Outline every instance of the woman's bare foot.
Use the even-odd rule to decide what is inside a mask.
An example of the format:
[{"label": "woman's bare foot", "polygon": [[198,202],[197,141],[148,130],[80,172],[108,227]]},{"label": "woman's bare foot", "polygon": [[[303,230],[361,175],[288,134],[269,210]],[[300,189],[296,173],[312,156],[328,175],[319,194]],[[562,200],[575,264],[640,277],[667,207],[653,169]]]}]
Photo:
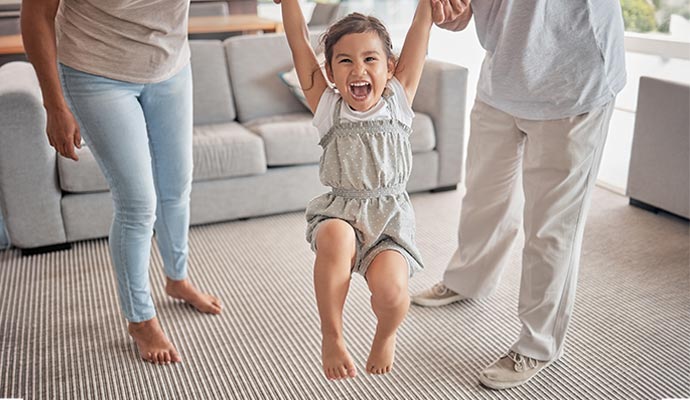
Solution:
[{"label": "woman's bare foot", "polygon": [[128,325],[128,331],[130,335],[136,343],[141,356],[145,360],[155,364],[168,364],[171,362],[180,362],[181,358],[178,352],[163,332],[156,316],[150,320],[138,323],[130,322]]},{"label": "woman's bare foot", "polygon": [[204,313],[217,314],[221,313],[222,306],[220,300],[213,296],[201,292],[194,287],[188,279],[178,280],[173,280],[166,277],[166,285],[165,290],[168,295],[176,299],[180,299],[189,303],[199,311]]},{"label": "woman's bare foot", "polygon": [[356,376],[356,370],[353,359],[347,351],[343,338],[335,338],[324,336],[322,340],[322,358],[323,370],[326,376],[330,380],[353,378]]},{"label": "woman's bare foot", "polygon": [[382,337],[377,333],[374,338],[367,363],[366,369],[369,374],[384,374],[390,372],[392,369],[395,353],[396,335],[394,334],[387,337]]}]

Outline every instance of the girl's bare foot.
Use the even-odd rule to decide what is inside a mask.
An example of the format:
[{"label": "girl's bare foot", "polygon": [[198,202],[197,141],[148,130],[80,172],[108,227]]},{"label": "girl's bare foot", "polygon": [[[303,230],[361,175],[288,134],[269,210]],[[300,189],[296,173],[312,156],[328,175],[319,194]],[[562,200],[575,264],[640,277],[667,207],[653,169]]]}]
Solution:
[{"label": "girl's bare foot", "polygon": [[150,320],[138,323],[130,322],[128,325],[128,331],[137,345],[140,354],[143,359],[158,365],[180,362],[181,358],[178,352],[163,332],[156,316]]},{"label": "girl's bare foot", "polygon": [[329,380],[352,378],[356,377],[356,369],[352,358],[347,351],[345,344],[342,338],[336,338],[324,336],[322,340],[322,361],[324,373]]},{"label": "girl's bare foot", "polygon": [[220,314],[222,307],[220,300],[213,296],[201,292],[194,287],[188,279],[179,280],[173,280],[166,277],[166,285],[165,290],[168,295],[176,299],[179,299],[189,303],[199,311],[205,313],[216,314]]},{"label": "girl's bare foot", "polygon": [[387,337],[382,337],[377,333],[374,338],[367,363],[366,369],[369,374],[384,374],[390,372],[392,369],[395,353],[396,335],[394,334]]}]

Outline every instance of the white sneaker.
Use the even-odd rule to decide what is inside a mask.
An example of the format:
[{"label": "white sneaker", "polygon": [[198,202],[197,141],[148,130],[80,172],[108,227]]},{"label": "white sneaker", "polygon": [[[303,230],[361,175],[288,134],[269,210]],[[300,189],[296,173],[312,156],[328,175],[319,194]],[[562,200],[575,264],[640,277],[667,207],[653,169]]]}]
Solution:
[{"label": "white sneaker", "polygon": [[479,381],[488,388],[500,390],[515,387],[524,384],[539,373],[543,369],[550,365],[553,360],[547,361],[537,360],[520,354],[510,350],[509,353],[504,356],[482,371],[479,375]]},{"label": "white sneaker", "polygon": [[430,288],[411,297],[412,304],[429,307],[435,307],[444,306],[464,299],[464,297],[446,287],[443,282],[439,282]]}]

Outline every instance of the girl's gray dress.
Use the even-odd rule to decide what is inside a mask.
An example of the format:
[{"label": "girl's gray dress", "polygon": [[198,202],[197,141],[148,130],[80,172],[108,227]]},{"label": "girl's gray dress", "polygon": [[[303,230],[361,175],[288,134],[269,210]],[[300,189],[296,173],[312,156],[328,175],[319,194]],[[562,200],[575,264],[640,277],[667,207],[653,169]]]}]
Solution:
[{"label": "girl's gray dress", "polygon": [[333,125],[319,143],[324,150],[320,160],[320,179],[323,184],[332,188],[331,192],[319,196],[311,200],[306,209],[307,228],[306,237],[315,252],[316,248],[316,234],[319,224],[327,219],[336,218],[348,222],[355,230],[357,241],[356,255],[353,271],[365,276],[368,268],[375,256],[385,250],[396,250],[406,258],[410,275],[422,269],[422,259],[415,243],[415,217],[409,197],[405,189],[412,168],[412,155],[409,140],[411,129],[397,119],[388,88],[383,96],[393,118],[386,120],[374,120],[359,122],[340,121],[341,98],[334,110]]}]

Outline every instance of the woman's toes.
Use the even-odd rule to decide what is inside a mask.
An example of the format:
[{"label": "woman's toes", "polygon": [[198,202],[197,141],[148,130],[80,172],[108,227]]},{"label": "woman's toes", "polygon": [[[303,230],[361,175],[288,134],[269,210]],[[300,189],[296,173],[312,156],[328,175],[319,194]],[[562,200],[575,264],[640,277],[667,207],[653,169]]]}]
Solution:
[{"label": "woman's toes", "polygon": [[181,361],[181,357],[179,354],[176,349],[172,349],[170,353],[171,353],[171,361],[175,363],[179,362]]}]

